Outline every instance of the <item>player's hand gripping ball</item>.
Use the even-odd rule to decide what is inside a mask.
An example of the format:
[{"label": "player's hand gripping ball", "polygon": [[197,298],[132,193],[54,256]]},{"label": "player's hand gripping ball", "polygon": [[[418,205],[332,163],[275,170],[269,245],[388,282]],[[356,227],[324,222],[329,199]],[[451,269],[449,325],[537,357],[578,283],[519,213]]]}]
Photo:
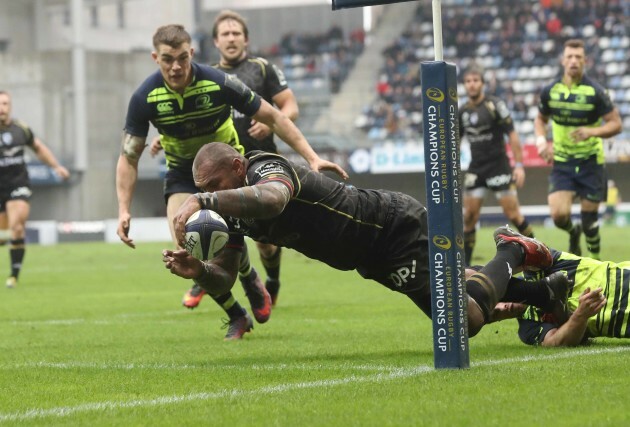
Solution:
[{"label": "player's hand gripping ball", "polygon": [[205,261],[213,258],[223,249],[227,242],[228,238],[228,227],[224,219],[217,213],[211,210],[200,210],[191,215],[185,225],[186,237],[185,248],[188,253],[199,260]]}]

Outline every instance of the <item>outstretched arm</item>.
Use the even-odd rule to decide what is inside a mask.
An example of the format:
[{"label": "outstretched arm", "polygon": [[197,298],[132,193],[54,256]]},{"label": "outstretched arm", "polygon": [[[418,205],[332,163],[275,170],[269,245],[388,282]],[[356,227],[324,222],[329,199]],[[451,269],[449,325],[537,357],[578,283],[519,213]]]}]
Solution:
[{"label": "outstretched arm", "polygon": [[187,198],[181,206],[173,219],[175,234],[179,243],[182,247],[185,239],[185,222],[196,211],[202,209],[210,209],[224,216],[229,216],[237,218],[255,218],[260,219],[271,218],[280,215],[290,200],[291,195],[287,186],[279,182],[272,181],[265,183],[228,190],[217,191],[212,193],[198,193]]},{"label": "outstretched arm", "polygon": [[118,201],[118,226],[117,233],[120,239],[129,247],[135,248],[135,243],[128,237],[131,219],[130,208],[137,180],[138,172],[138,163],[141,155],[146,145],[146,138],[131,135],[125,132],[122,141],[122,149],[118,160],[116,172],[116,189]]},{"label": "outstretched arm", "polygon": [[230,291],[234,284],[236,279],[241,252],[240,250],[226,248],[215,258],[208,261],[201,261],[191,256],[184,249],[176,250],[164,250],[162,254],[165,267],[173,274],[186,279],[192,279],[203,288],[211,295],[216,296],[223,295]]},{"label": "outstretched arm", "polygon": [[348,174],[337,164],[321,159],[312,148],[302,133],[288,117],[275,108],[265,100],[261,100],[261,107],[252,118],[265,124],[277,135],[307,161],[311,169],[318,171],[328,170],[336,173],[344,179],[348,179]]}]

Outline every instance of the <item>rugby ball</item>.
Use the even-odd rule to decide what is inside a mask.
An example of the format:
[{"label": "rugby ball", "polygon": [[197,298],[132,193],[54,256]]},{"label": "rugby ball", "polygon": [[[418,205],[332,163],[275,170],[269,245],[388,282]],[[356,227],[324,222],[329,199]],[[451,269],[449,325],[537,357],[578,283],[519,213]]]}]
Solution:
[{"label": "rugby ball", "polygon": [[185,244],[185,248],[188,253],[199,260],[205,261],[213,258],[223,249],[227,242],[228,238],[228,227],[224,219],[217,213],[211,210],[200,210],[190,216],[185,225],[186,239]]}]

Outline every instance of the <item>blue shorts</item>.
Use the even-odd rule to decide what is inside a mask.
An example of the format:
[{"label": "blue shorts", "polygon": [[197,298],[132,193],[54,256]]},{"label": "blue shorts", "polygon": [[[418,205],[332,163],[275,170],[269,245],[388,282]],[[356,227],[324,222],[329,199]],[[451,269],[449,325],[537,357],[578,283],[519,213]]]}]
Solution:
[{"label": "blue shorts", "polygon": [[163,191],[166,204],[168,199],[172,194],[181,193],[194,194],[202,191],[195,186],[191,168],[190,172],[184,172],[180,170],[172,169],[168,169],[165,175]]},{"label": "blue shorts", "polygon": [[596,203],[606,200],[607,190],[606,173],[604,165],[598,164],[595,157],[579,162],[555,162],[549,177],[549,194],[559,191],[569,191],[573,192],[582,199],[588,200]]}]

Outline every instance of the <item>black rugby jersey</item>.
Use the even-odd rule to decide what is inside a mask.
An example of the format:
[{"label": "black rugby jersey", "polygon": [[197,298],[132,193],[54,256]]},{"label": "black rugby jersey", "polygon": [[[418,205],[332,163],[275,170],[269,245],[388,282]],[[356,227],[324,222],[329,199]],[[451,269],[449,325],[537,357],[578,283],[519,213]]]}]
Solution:
[{"label": "black rugby jersey", "polygon": [[173,91],[166,85],[159,70],[156,71],[144,81],[131,97],[126,118],[125,131],[132,135],[143,137],[148,135],[149,123],[153,124],[161,135],[161,142],[169,168],[178,168],[189,171],[194,157],[201,146],[209,142],[222,142],[230,144],[242,153],[242,148],[238,142],[238,137],[231,118],[232,106],[248,116],[254,115],[260,107],[260,97],[237,78],[209,66],[192,63],[193,81],[182,94]]},{"label": "black rugby jersey", "polygon": [[505,102],[494,96],[485,96],[483,101],[476,105],[471,102],[467,102],[459,110],[460,136],[466,136],[470,144],[471,154],[470,170],[499,161],[503,161],[507,158],[505,136],[515,129],[508,107]]},{"label": "black rugby jersey", "polygon": [[[235,75],[245,84],[269,103],[273,105],[273,96],[289,88],[283,72],[278,67],[273,64],[269,63],[266,59],[258,57],[247,57],[235,65],[229,66],[214,64],[213,66],[229,74]],[[277,152],[277,147],[274,141],[274,137],[273,133],[264,139],[259,141],[249,135],[248,130],[250,126],[251,119],[247,117],[237,110],[233,110],[232,115],[239,137],[240,142],[244,147],[246,152],[259,149],[264,151]]]},{"label": "black rugby jersey", "polygon": [[25,124],[16,120],[12,120],[10,124],[4,127],[0,125],[0,188],[13,188],[16,186],[29,185],[29,178],[24,155],[26,146],[33,148],[34,144],[34,135],[30,128]]},{"label": "black rugby jersey", "polygon": [[313,171],[306,167],[292,163],[278,155],[255,151],[246,155],[250,160],[246,177],[246,185],[251,186],[272,181],[276,181],[286,185],[293,197],[279,216],[269,219],[249,219],[226,218],[232,230],[245,234],[256,240],[294,249],[310,258],[319,260],[337,269],[344,270],[351,270],[366,264],[379,256],[379,240],[388,222],[393,192],[358,189]]}]

